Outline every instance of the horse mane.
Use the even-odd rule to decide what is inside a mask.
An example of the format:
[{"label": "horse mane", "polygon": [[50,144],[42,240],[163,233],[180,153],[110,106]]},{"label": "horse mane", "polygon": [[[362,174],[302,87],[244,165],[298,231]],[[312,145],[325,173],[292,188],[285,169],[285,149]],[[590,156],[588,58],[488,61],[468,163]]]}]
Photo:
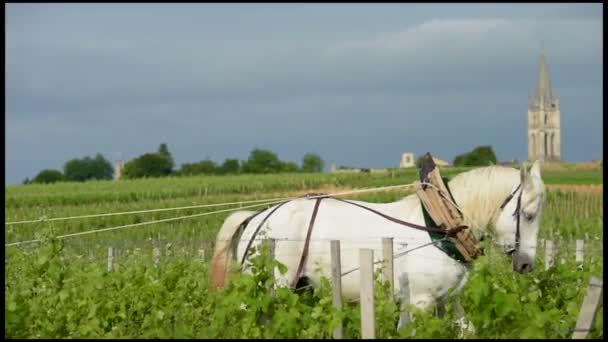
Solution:
[{"label": "horse mane", "polygon": [[492,229],[499,213],[498,209],[513,189],[520,181],[519,170],[512,168],[501,166],[488,166],[461,173],[455,176],[448,184],[457,205],[461,208],[464,218],[464,224],[469,226],[476,238],[479,238]]}]

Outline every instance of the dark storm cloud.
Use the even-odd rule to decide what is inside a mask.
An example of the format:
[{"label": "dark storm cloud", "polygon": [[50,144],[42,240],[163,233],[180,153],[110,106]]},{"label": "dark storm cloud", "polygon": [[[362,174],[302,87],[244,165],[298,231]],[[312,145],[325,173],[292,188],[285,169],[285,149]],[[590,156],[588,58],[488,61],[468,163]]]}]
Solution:
[{"label": "dark storm cloud", "polygon": [[[231,156],[244,159],[254,146],[275,149],[283,159],[298,161],[306,151],[317,150],[328,163],[388,166],[397,164],[401,152],[412,151],[418,154],[429,150],[446,160],[479,144],[492,144],[500,159],[525,158],[527,149],[525,140],[527,96],[534,92],[540,43],[545,46],[553,90],[562,97],[563,155],[568,161],[601,158],[602,34],[601,5],[478,5],[323,5],[319,4],[279,5],[108,5],[12,5],[7,6],[6,63],[7,182],[15,183],[45,167],[59,168],[69,158],[101,152],[113,160],[119,151],[127,159],[155,149],[161,141],[167,141],[178,163],[196,161],[208,156],[218,161]],[[422,132],[431,126],[447,140],[432,143]]]}]

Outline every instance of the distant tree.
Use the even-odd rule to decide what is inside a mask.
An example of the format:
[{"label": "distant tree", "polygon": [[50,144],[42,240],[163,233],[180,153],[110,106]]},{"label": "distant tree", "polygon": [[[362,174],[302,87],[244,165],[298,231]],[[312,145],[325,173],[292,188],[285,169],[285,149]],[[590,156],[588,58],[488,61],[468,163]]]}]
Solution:
[{"label": "distant tree", "polygon": [[28,178],[30,177],[26,177],[23,181],[22,183],[23,185],[30,184],[32,181]]},{"label": "distant tree", "polygon": [[292,162],[284,162],[282,166],[282,168],[281,172],[291,173],[299,171],[298,170],[298,166],[296,163]]},{"label": "distant tree", "polygon": [[87,156],[81,159],[76,158],[70,160],[64,164],[64,174],[66,180],[75,181],[84,181],[94,179],[112,179],[113,175],[113,169],[111,163],[107,160],[98,152],[94,158]]},{"label": "distant tree", "polygon": [[417,168],[420,169],[422,167],[422,163],[423,161],[424,155],[419,156],[416,160],[416,164],[415,162]]},{"label": "distant tree", "polygon": [[223,174],[235,174],[239,173],[240,165],[240,164],[238,159],[226,159],[221,165],[218,169],[218,173]]},{"label": "distant tree", "polygon": [[61,172],[57,170],[50,169],[46,169],[39,172],[32,181],[31,183],[55,183],[55,182],[63,180],[64,178]]},{"label": "distant tree", "polygon": [[174,167],[174,161],[170,152],[169,151],[166,143],[161,143],[158,150],[158,153],[165,157],[169,160],[172,170]]},{"label": "distant tree", "polygon": [[248,159],[243,163],[242,168],[243,173],[258,173],[262,174],[271,173],[277,173],[282,171],[283,163],[279,159],[276,154],[268,150],[258,149],[252,150]]},{"label": "distant tree", "polygon": [[454,162],[454,166],[480,166],[495,165],[497,162],[496,156],[491,146],[486,145],[484,146],[479,146],[474,149],[470,152],[459,155],[455,157]]},{"label": "distant tree", "polygon": [[169,159],[165,156],[158,153],[146,153],[126,163],[123,170],[124,178],[160,177],[170,175],[172,168]]},{"label": "distant tree", "polygon": [[136,160],[137,159],[133,159],[124,164],[122,172],[122,176],[126,179],[130,179],[141,178],[145,177],[145,171],[140,167],[139,166]]},{"label": "distant tree", "polygon": [[312,153],[308,153],[304,155],[302,162],[302,171],[305,172],[322,172],[323,170],[324,163],[322,159],[318,154]]},{"label": "distant tree", "polygon": [[183,164],[179,173],[182,175],[192,175],[205,174],[209,175],[217,173],[217,168],[216,164],[212,161],[207,159],[199,162],[190,164],[188,163]]}]

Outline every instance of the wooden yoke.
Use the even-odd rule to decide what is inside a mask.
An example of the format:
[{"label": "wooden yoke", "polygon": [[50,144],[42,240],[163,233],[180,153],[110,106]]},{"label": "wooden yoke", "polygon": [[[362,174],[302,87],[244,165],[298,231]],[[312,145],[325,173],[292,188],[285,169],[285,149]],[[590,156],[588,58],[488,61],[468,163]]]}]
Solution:
[{"label": "wooden yoke", "polygon": [[[437,226],[447,230],[463,225],[463,216],[459,209],[454,205],[455,201],[449,192],[429,152],[427,152],[423,158],[422,165],[420,171],[420,181],[434,185],[434,186],[423,185],[417,190],[417,194],[425,208]],[[466,229],[457,231],[456,235],[447,237],[456,247],[467,262],[471,261],[481,253],[477,246],[477,242],[470,230]]]}]

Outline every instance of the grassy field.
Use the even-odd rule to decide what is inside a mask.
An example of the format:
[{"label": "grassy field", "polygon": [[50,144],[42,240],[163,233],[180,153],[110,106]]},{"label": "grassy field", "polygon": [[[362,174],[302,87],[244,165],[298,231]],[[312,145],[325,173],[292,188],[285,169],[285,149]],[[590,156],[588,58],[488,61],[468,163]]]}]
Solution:
[{"label": "grassy field", "polygon": [[[330,318],[323,324],[311,321],[309,328],[298,326],[288,333],[279,329],[257,336],[254,328],[231,336],[221,328],[211,329],[218,321],[233,325],[214,308],[223,298],[212,299],[206,291],[206,263],[212,252],[213,240],[227,213],[69,238],[61,247],[51,244],[6,248],[5,279],[5,337],[243,337],[324,337],[331,336]],[[293,196],[311,192],[327,192],[410,183],[418,178],[417,170],[401,170],[387,173],[250,175],[176,178],[17,186],[5,186],[5,222],[34,219],[185,206]],[[535,332],[524,330],[525,320],[501,318],[512,323],[493,328],[504,336],[520,331],[520,335],[544,337],[566,337],[575,321],[586,283],[591,275],[602,276],[603,258],[603,191],[571,191],[550,186],[593,184],[596,188],[602,186],[602,169],[576,169],[570,168],[544,170],[543,178],[548,185],[548,196],[539,239],[555,239],[564,262],[552,276],[537,270],[531,279],[480,269],[478,285],[490,277],[501,278],[509,295],[530,287],[527,280],[536,279],[548,287],[541,289],[558,299],[540,305],[543,319],[563,321],[559,327],[539,319]],[[5,242],[11,242],[85,231],[212,211],[218,207],[173,211],[5,226]],[[346,197],[373,202],[393,202],[409,193],[405,190],[393,190]],[[575,239],[586,239],[588,256],[583,271],[572,265]],[[296,309],[291,303],[295,316],[309,314],[325,303],[321,293]],[[118,272],[106,273],[107,249],[111,246],[117,250]],[[162,250],[163,273],[150,267],[154,245]],[[451,333],[418,327],[417,337],[449,337]],[[482,312],[474,300],[475,292],[467,292],[463,300],[471,300],[467,311]],[[350,333],[357,337],[355,307],[345,322],[350,322]],[[446,168],[441,170],[443,176],[451,176],[468,169]],[[212,315],[215,323],[197,320],[197,315]],[[485,327],[475,337],[489,336],[491,329]],[[244,286],[233,295],[256,289]],[[52,309],[53,315],[47,311],[58,306],[65,307],[65,313]],[[387,326],[383,334],[397,336]],[[204,261],[198,254],[201,249],[205,251]],[[133,283],[148,290],[139,292]],[[600,325],[594,336],[603,335]],[[393,314],[385,304],[387,318]],[[495,294],[484,294],[490,302]],[[183,327],[179,320],[193,324]],[[513,301],[513,307],[526,311]],[[151,286],[146,279],[158,281]],[[124,307],[134,299],[138,302]],[[539,266],[543,257],[539,251]],[[569,283],[559,285],[559,279]],[[60,317],[51,322],[48,317]],[[225,315],[235,314],[227,309]]]}]

